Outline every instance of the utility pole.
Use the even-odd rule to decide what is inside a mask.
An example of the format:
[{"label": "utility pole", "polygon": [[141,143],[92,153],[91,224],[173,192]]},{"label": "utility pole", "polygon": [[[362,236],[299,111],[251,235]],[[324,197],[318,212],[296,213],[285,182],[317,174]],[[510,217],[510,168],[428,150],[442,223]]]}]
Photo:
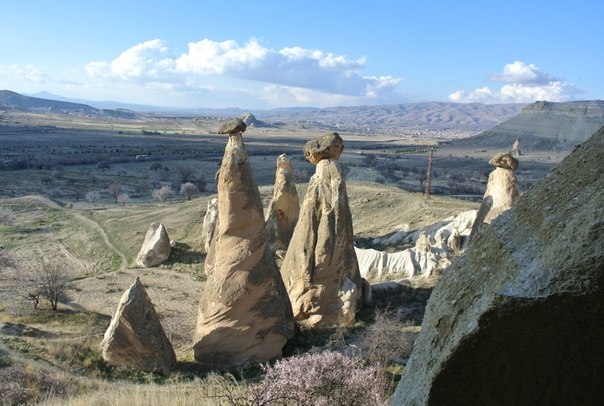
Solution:
[{"label": "utility pole", "polygon": [[432,173],[433,163],[433,156],[434,148],[430,147],[430,153],[428,161],[428,167],[426,181],[425,191],[424,195],[427,200],[430,196],[431,188]]}]

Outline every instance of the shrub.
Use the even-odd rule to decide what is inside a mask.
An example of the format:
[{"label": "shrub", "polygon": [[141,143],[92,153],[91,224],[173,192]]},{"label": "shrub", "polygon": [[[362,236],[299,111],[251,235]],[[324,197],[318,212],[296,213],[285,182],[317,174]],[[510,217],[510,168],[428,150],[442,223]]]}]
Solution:
[{"label": "shrub", "polygon": [[0,368],[0,404],[4,405],[35,404],[51,395],[56,396],[64,396],[67,392],[67,383],[51,376],[46,372],[41,370],[35,371],[28,371],[18,367],[8,366],[10,367]]},{"label": "shrub", "polygon": [[0,224],[6,225],[10,225],[14,224],[15,218],[13,211],[7,208],[0,208]]},{"label": "shrub", "polygon": [[374,318],[374,322],[364,331],[360,338],[359,347],[362,357],[372,365],[376,365],[385,368],[390,360],[400,358],[407,358],[410,356],[417,333],[410,331],[397,315],[387,311],[376,311]]},{"label": "shrub", "polygon": [[320,353],[306,354],[278,361],[272,366],[268,366],[264,368],[265,375],[263,380],[252,387],[253,404],[259,405],[276,404],[307,405],[379,405],[386,404],[385,381],[381,372],[375,367],[366,366],[361,358],[347,356],[334,351],[326,351]]},{"label": "shrub", "polygon": [[155,189],[152,194],[154,200],[160,201],[161,202],[165,202],[168,198],[172,196],[173,194],[172,186],[170,185],[165,185],[157,189]]}]

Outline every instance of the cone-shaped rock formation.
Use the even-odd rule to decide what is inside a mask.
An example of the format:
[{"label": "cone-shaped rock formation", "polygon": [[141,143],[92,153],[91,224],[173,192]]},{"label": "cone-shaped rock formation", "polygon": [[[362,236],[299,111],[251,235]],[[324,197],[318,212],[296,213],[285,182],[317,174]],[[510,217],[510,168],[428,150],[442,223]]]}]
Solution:
[{"label": "cone-shaped rock formation", "polygon": [[283,250],[287,250],[294,228],[299,216],[300,206],[295,181],[295,175],[290,161],[286,154],[281,154],[277,160],[277,165],[273,195],[266,212],[266,226],[267,236],[272,252]]},{"label": "cone-shaped rock formation", "polygon": [[122,296],[115,313],[101,343],[103,358],[109,363],[113,365],[147,371],[168,371],[176,365],[176,357],[172,346],[167,337],[149,297],[138,276],[135,282]]},{"label": "cone-shaped rock formation", "polygon": [[226,128],[234,130],[229,135],[218,179],[218,218],[215,231],[205,263],[207,278],[199,305],[198,319],[194,339],[194,357],[201,364],[215,369],[241,365],[251,361],[262,362],[281,356],[283,344],[293,335],[294,327],[291,305],[267,243],[261,197],[254,179],[241,133],[241,124]]}]

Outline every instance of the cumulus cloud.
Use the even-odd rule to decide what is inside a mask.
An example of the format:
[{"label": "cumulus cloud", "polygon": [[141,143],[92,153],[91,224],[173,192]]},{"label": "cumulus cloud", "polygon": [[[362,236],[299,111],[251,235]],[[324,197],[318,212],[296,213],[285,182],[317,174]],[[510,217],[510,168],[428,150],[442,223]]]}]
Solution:
[{"label": "cumulus cloud", "polygon": [[40,83],[47,83],[51,81],[47,74],[40,68],[33,65],[20,66],[16,65],[0,65],[0,76],[3,76],[10,80],[17,79],[24,80],[27,82],[42,84]]},{"label": "cumulus cloud", "polygon": [[459,90],[449,94],[449,100],[456,102],[506,103],[531,103],[538,100],[544,100],[558,102],[572,100],[578,92],[574,85],[551,75],[533,64],[527,64],[521,61],[516,61],[505,65],[501,73],[491,76],[491,81],[505,83],[498,89],[493,89],[487,85],[470,92]]},{"label": "cumulus cloud", "polygon": [[123,80],[137,80],[146,79],[157,80],[166,69],[171,69],[172,63],[171,59],[165,56],[169,50],[163,40],[155,39],[134,46],[121,53],[117,58],[110,62],[102,61],[88,63],[85,68],[88,75],[95,78],[115,78]]},{"label": "cumulus cloud", "polygon": [[190,43],[186,52],[179,55],[172,55],[166,43],[157,39],[138,44],[123,52],[114,61],[99,61],[87,63],[86,70],[89,76],[99,79],[114,79],[131,82],[158,82],[190,84],[215,81],[217,77],[244,80],[264,83],[274,86],[264,88],[265,93],[269,88],[274,96],[276,87],[281,86],[280,93],[284,95],[298,95],[294,100],[301,100],[309,91],[355,98],[360,97],[375,98],[393,91],[401,81],[393,76],[369,77],[361,74],[366,62],[364,58],[352,59],[342,55],[298,47],[288,47],[278,50],[265,48],[256,38],[252,38],[242,46],[232,40],[218,42],[207,39]]}]

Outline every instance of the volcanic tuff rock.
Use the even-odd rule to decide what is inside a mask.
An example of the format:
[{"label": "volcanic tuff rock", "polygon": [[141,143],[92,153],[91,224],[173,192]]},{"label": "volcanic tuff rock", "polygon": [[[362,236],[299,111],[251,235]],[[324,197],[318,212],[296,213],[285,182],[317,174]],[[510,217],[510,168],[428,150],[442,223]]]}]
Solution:
[{"label": "volcanic tuff rock", "polygon": [[153,305],[138,276],[133,285],[123,293],[115,313],[101,343],[103,358],[109,363],[113,365],[147,371],[168,371],[176,365],[176,358],[173,348],[166,335]]},{"label": "volcanic tuff rock", "polygon": [[141,248],[137,256],[136,262],[139,267],[150,267],[158,265],[169,258],[171,250],[170,239],[164,225],[158,222],[155,222],[150,225]]},{"label": "volcanic tuff rock", "polygon": [[363,285],[353,244],[353,234],[352,221],[345,183],[340,168],[335,160],[342,151],[343,143],[337,134],[333,133],[316,140],[309,141],[304,148],[305,155],[312,162],[318,156],[326,156],[331,158],[320,159],[316,167],[316,172],[311,178],[300,212],[300,216],[281,267],[281,271],[291,302],[296,321],[303,327],[328,327],[350,325],[354,322],[356,313],[362,304],[363,292]]},{"label": "volcanic tuff rock", "polygon": [[241,365],[251,362],[264,362],[281,355],[283,345],[294,333],[294,324],[290,303],[266,239],[262,202],[248,159],[248,155],[240,133],[230,133],[218,177],[218,219],[214,236],[205,263],[207,278],[199,305],[197,324],[194,339],[194,357],[200,364],[214,368],[224,368]]},{"label": "volcanic tuff rock", "polygon": [[207,207],[206,213],[204,217],[202,229],[202,237],[204,241],[204,247],[206,252],[208,252],[213,237],[215,232],[218,215],[218,202],[217,198],[213,198],[208,202]]},{"label": "volcanic tuff rock", "polygon": [[502,213],[512,207],[518,199],[520,195],[516,177],[514,171],[518,166],[518,161],[508,153],[498,153],[488,162],[497,167],[489,175],[486,191],[483,197],[483,201],[478,211],[471,234],[474,235],[477,231],[481,224],[485,223],[489,224]]},{"label": "volcanic tuff rock", "polygon": [[228,134],[241,133],[246,131],[247,126],[245,122],[240,118],[236,118],[227,122],[222,125],[218,131],[219,134]]},{"label": "volcanic tuff rock", "polygon": [[459,405],[600,404],[604,396],[604,248],[604,127],[580,146],[549,174],[521,196],[515,206],[497,218],[490,226],[481,229],[466,252],[442,275],[429,300],[418,339],[392,401],[392,405]]},{"label": "volcanic tuff rock", "polygon": [[342,152],[344,147],[343,141],[337,132],[332,132],[318,138],[307,141],[303,148],[303,152],[307,160],[314,164],[316,164],[323,159],[330,159],[337,160]]},{"label": "volcanic tuff rock", "polygon": [[277,167],[275,177],[275,182],[273,192],[273,196],[267,208],[266,217],[266,228],[268,241],[271,247],[272,253],[281,250],[287,250],[294,228],[299,216],[300,206],[295,181],[295,175],[290,161],[286,154],[281,154],[277,159]]}]

